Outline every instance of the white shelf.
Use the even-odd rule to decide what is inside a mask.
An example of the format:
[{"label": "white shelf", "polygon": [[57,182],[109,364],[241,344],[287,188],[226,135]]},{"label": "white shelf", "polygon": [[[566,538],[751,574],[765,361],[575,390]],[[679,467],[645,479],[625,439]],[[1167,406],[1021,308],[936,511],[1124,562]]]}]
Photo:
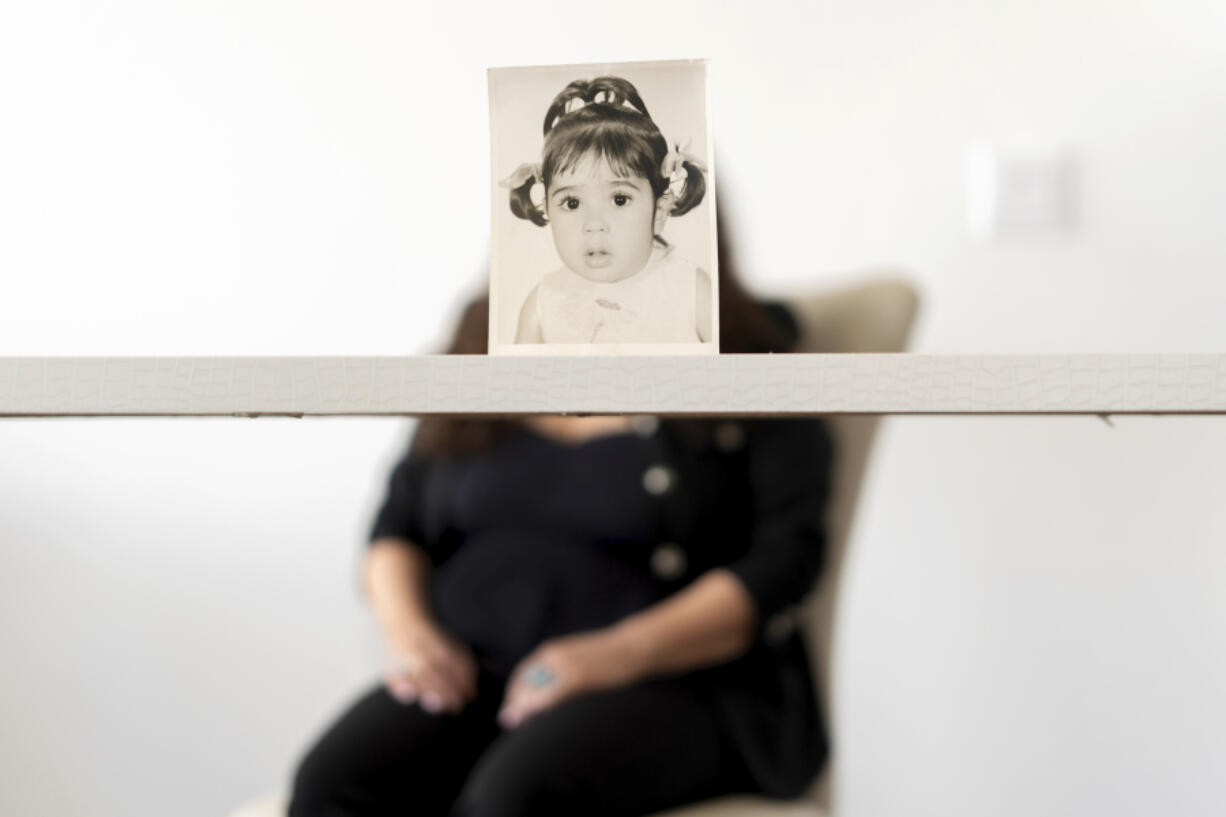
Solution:
[{"label": "white shelf", "polygon": [[1226,355],[1031,355],[812,354],[806,355],[723,355],[716,357],[583,358],[455,356],[371,357],[0,357],[0,416],[164,416],[520,414],[541,413],[602,413],[703,415],[946,414],[1053,413],[1061,414],[1226,413]]}]

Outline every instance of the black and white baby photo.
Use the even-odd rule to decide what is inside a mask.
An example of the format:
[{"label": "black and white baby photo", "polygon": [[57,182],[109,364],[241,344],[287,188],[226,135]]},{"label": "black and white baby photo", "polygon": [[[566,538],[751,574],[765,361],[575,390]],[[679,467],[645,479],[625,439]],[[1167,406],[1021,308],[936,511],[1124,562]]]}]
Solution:
[{"label": "black and white baby photo", "polygon": [[714,194],[707,98],[707,64],[703,61],[668,62],[491,69],[489,73],[492,152],[491,354],[683,354],[716,352],[718,302]]}]

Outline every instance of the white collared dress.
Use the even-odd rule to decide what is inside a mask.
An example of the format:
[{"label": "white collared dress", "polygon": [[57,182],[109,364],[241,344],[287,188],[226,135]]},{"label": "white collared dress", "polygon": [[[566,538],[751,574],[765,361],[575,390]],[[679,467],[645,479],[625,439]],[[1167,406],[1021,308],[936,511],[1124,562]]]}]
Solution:
[{"label": "white collared dress", "polygon": [[696,265],[666,247],[654,251],[648,265],[638,274],[613,283],[593,282],[564,267],[547,274],[537,289],[538,317],[544,343],[586,344],[591,343],[698,343],[696,304],[699,269]]}]

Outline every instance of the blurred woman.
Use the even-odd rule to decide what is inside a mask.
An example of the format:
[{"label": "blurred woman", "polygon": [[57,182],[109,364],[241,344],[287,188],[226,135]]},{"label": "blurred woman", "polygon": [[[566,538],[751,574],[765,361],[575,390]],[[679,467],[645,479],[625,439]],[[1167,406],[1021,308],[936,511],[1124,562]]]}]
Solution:
[{"label": "blurred woman", "polygon": [[[396,466],[373,528],[365,565],[366,588],[392,660],[381,683],[360,697],[310,748],[296,772],[291,815],[641,815],[737,791],[789,798],[802,793],[825,760],[826,744],[806,651],[789,612],[813,588],[824,560],[823,516],[833,452],[821,421],[800,419],[754,421],[542,416],[519,419],[423,419],[406,456]],[[720,246],[720,350],[731,353],[785,352],[796,342],[796,324],[783,306],[756,302],[738,285],[724,246]],[[480,355],[487,349],[488,303],[482,298],[465,310],[449,352]]]}]

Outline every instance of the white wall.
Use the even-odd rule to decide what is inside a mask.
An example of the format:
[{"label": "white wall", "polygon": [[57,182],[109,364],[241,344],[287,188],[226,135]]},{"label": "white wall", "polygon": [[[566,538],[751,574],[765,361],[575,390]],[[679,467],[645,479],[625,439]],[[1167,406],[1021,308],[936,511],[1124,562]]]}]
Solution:
[{"label": "white wall", "polygon": [[[709,56],[725,207],[759,289],[782,292],[844,279],[854,268],[889,262],[911,268],[926,297],[915,348],[924,351],[1223,351],[1226,245],[1226,6],[1217,1],[738,3],[503,4],[412,9],[403,3],[7,3],[0,12],[0,354],[407,354],[436,347],[453,307],[480,284],[487,233],[486,65]],[[843,815],[1217,815],[1226,811],[1226,510],[1226,423],[1220,418],[1123,418],[1111,428],[1095,418],[894,418],[884,430],[850,564],[837,699]],[[401,420],[0,420],[0,814],[215,815],[283,780],[303,744],[374,672],[378,650],[355,587],[356,554],[387,468],[409,430]],[[963,204],[964,150],[975,141],[1063,143],[1078,156],[1081,196],[1077,231],[1059,240],[982,244],[967,234]]]}]

